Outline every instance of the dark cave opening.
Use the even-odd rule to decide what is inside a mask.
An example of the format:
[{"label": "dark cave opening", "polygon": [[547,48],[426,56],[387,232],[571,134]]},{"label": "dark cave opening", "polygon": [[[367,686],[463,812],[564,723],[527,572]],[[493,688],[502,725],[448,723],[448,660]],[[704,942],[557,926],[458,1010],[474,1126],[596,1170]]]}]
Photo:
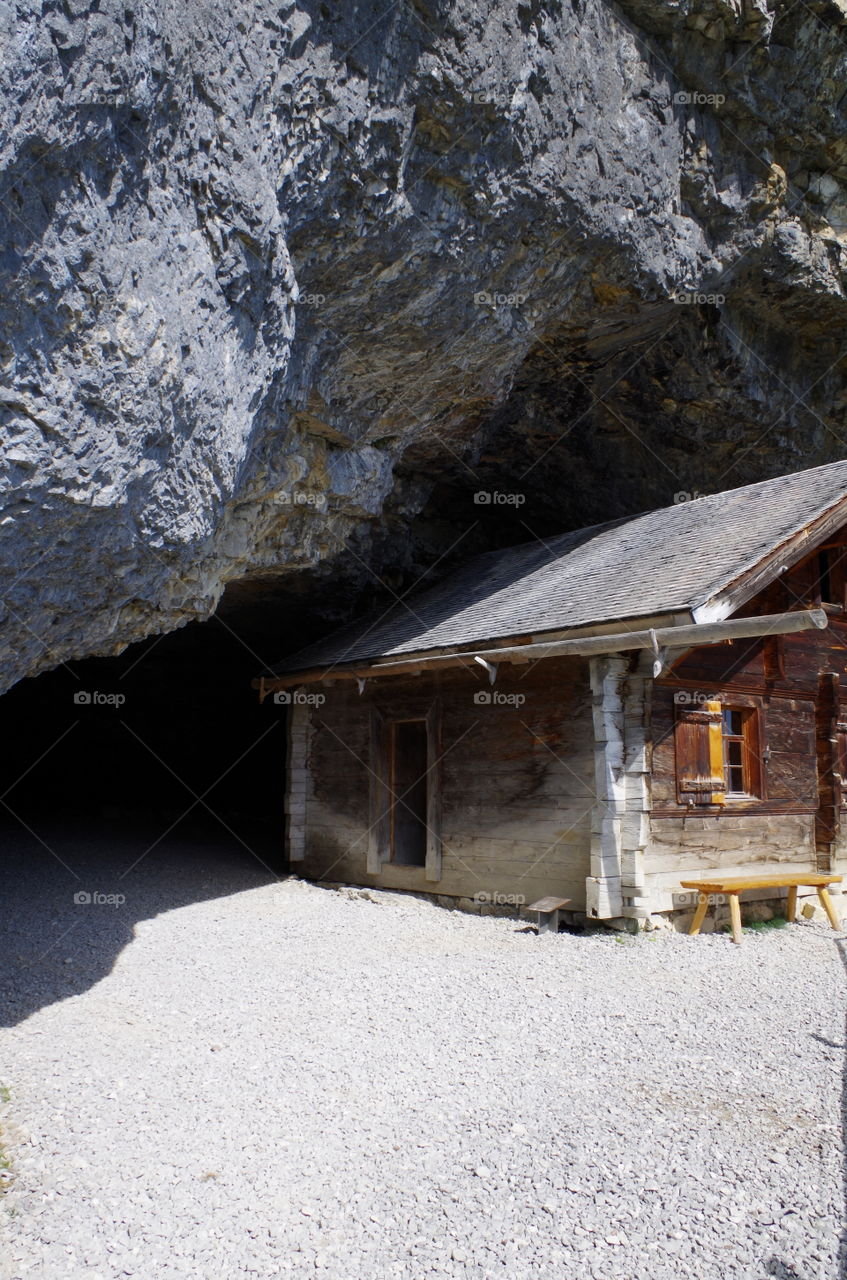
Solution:
[{"label": "dark cave opening", "polygon": [[3,697],[3,793],[0,802],[0,821],[9,831],[16,827],[50,846],[52,831],[85,828],[95,834],[129,832],[150,844],[208,835],[230,844],[235,855],[256,858],[276,872],[283,867],[283,790],[285,759],[285,709],[268,701],[262,706],[251,683],[266,661],[238,631],[238,617],[217,618],[130,646],[121,655],[70,662],[16,686]]},{"label": "dark cave opening", "polygon": [[[70,662],[16,685],[2,698],[2,776],[0,820],[5,886],[0,922],[0,947],[6,959],[0,1025],[11,1025],[54,1001],[80,994],[108,975],[145,920],[208,900],[250,892],[287,873],[284,845],[284,786],[286,755],[286,708],[268,699],[262,706],[250,682],[265,666],[296,645],[304,617],[287,595],[281,609],[297,626],[277,637],[275,627],[256,636],[254,609],[225,599],[214,618],[128,647],[121,655]],[[267,600],[258,614],[279,619]]]}]

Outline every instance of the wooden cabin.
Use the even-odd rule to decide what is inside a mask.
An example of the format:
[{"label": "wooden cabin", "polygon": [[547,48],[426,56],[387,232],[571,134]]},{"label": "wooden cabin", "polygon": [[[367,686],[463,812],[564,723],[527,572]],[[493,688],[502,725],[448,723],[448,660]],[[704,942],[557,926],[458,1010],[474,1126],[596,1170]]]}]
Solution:
[{"label": "wooden cabin", "polygon": [[679,881],[713,875],[844,869],[842,777],[847,766],[847,599],[847,462],[836,463],[478,557],[436,585],[303,650],[254,683],[289,709],[285,837],[291,866],[310,877],[518,907],[546,895],[570,898],[573,909],[597,920],[642,922],[687,906]]}]

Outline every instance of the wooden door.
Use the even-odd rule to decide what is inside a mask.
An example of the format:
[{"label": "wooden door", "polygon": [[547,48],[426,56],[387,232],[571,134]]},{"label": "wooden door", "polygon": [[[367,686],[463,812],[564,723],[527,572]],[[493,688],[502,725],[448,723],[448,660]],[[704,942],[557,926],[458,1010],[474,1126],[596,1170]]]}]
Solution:
[{"label": "wooden door", "polygon": [[815,819],[815,838],[817,871],[830,872],[834,859],[834,844],[839,828],[841,797],[841,782],[838,743],[839,700],[839,676],[833,673],[820,673],[816,706],[816,744],[818,803]]}]

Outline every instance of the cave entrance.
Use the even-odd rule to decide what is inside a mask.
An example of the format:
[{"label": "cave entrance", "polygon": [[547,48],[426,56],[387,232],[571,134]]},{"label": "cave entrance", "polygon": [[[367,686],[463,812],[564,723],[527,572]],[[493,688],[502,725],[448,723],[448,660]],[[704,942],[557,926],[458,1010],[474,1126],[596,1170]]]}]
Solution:
[{"label": "cave entrance", "polygon": [[[80,994],[104,979],[147,921],[162,913],[186,909],[186,955],[191,956],[192,908],[201,901],[250,894],[285,876],[283,811],[287,708],[268,699],[261,706],[251,682],[264,665],[296,644],[259,610],[265,631],[249,630],[237,612],[231,612],[134,645],[117,657],[71,662],[17,685],[1,699],[0,845],[4,883],[0,912],[0,941],[4,978],[0,986],[0,1025],[11,1025],[53,1001]],[[220,918],[224,946],[229,913],[222,907]]]},{"label": "cave entrance", "polygon": [[2,772],[0,822],[7,832],[21,829],[44,839],[58,830],[129,833],[150,843],[208,834],[232,848],[234,857],[252,858],[278,871],[283,865],[283,785],[285,761],[285,709],[269,700],[262,707],[250,683],[264,661],[231,623],[216,618],[131,646],[119,656],[66,663],[50,672],[18,684],[3,697]]}]

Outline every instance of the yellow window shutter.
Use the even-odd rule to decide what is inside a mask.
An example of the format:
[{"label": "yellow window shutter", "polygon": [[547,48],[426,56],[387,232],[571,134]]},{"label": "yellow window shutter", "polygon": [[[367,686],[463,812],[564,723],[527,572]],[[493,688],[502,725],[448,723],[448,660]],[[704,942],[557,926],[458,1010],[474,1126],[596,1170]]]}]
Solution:
[{"label": "yellow window shutter", "polygon": [[709,736],[709,757],[712,787],[712,804],[725,804],[726,799],[725,792],[723,742],[723,708],[720,701],[715,700],[706,702],[704,709],[709,716],[708,732]]}]

